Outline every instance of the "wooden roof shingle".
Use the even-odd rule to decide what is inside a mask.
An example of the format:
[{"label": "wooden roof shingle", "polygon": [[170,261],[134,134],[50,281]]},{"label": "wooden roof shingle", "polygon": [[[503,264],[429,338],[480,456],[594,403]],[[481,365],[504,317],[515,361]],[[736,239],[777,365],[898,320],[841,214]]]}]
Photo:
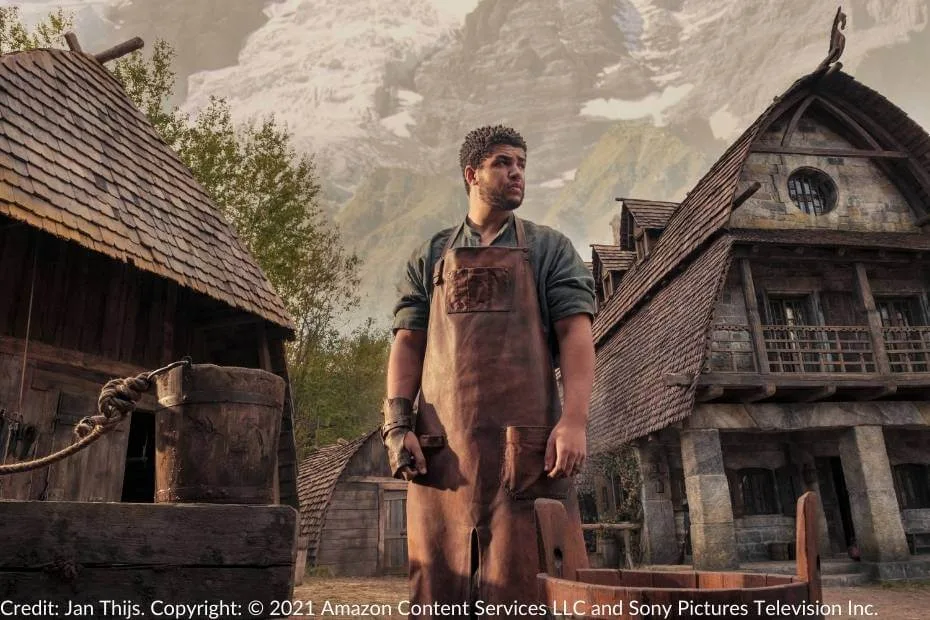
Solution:
[{"label": "wooden roof shingle", "polygon": [[663,201],[659,201],[627,198],[620,198],[621,208],[629,211],[637,226],[641,228],[656,229],[664,229],[672,215],[679,205],[679,203]]},{"label": "wooden roof shingle", "polygon": [[143,114],[137,110],[117,80],[92,55],[60,50],[34,50],[0,55],[0,213],[120,261],[126,262],[293,331],[294,325],[284,305],[220,211],[174,152],[165,144]]},{"label": "wooden roof shingle", "polygon": [[596,254],[602,268],[611,271],[623,271],[627,270],[635,263],[636,257],[636,253],[632,251],[622,250],[619,246],[611,245],[591,244],[592,254]]}]

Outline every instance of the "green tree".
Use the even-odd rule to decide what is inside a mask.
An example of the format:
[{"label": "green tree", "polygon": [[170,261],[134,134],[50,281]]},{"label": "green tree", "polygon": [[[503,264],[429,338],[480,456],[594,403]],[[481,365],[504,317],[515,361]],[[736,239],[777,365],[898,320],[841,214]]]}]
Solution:
[{"label": "green tree", "polygon": [[72,27],[73,19],[70,15],[65,15],[62,9],[48,15],[45,21],[38,24],[30,31],[22,22],[19,10],[17,6],[5,7],[0,6],[0,54],[16,51],[33,49],[41,47],[53,47],[61,44],[64,34]]},{"label": "green tree", "polygon": [[[336,324],[343,314],[357,305],[358,257],[344,251],[337,228],[328,221],[318,203],[319,185],[312,158],[295,152],[290,133],[271,116],[239,126],[233,122],[229,105],[224,99],[212,98],[207,106],[192,117],[171,104],[176,76],[172,68],[174,51],[166,41],[156,40],[148,57],[138,52],[114,61],[109,68],[164,140],[187,165],[233,226],[291,312],[297,324],[297,339],[288,348],[299,449],[304,455],[311,447],[360,434],[377,424],[379,404],[383,389],[389,334],[375,331],[370,323],[346,336],[339,333]],[[56,45],[72,22],[60,10],[30,32],[20,23],[17,9],[0,8],[0,50],[28,49]]]}]

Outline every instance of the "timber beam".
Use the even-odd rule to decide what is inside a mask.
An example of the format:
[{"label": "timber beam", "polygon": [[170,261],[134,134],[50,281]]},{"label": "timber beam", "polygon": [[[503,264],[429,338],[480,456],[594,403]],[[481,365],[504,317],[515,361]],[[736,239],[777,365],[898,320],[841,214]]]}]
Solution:
[{"label": "timber beam", "polygon": [[752,147],[749,153],[758,154],[808,155],[815,156],[842,157],[888,159],[906,159],[910,156],[904,152],[892,150],[816,147],[788,146],[764,145],[760,144]]},{"label": "timber beam", "polygon": [[664,375],[663,379],[665,386],[677,386],[686,387],[690,386],[693,380],[692,374],[684,373],[669,373]]},{"label": "timber beam", "polygon": [[808,393],[796,399],[801,402],[815,402],[824,400],[833,396],[837,390],[837,386],[834,384],[828,384],[818,388],[814,388]]},{"label": "timber beam", "polygon": [[876,400],[895,395],[897,391],[897,385],[893,384],[886,384],[886,385],[869,390],[864,391],[860,394],[857,394],[855,398],[858,400],[866,401],[871,400]]},{"label": "timber beam", "polygon": [[776,393],[778,389],[773,383],[767,383],[751,391],[744,396],[740,398],[741,402],[746,403],[752,403],[761,401],[773,397]]},{"label": "timber beam", "polygon": [[725,391],[724,387],[717,385],[710,385],[708,386],[704,386],[698,389],[695,399],[696,402],[701,403],[711,402],[723,396]]}]

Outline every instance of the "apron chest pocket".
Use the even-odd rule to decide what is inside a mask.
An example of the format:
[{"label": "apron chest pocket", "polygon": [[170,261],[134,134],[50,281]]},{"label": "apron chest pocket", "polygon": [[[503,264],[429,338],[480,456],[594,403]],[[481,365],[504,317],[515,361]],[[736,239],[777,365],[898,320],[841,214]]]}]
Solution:
[{"label": "apron chest pocket", "polygon": [[463,268],[452,270],[445,275],[445,295],[447,313],[484,312],[506,312],[512,310],[514,290],[513,275],[510,269],[501,267],[477,267],[473,268]]},{"label": "apron chest pocket", "polygon": [[571,479],[550,479],[544,470],[546,445],[552,426],[507,426],[505,430],[503,456],[501,466],[501,483],[505,491],[514,499],[528,499],[545,498],[562,499],[567,497]]}]

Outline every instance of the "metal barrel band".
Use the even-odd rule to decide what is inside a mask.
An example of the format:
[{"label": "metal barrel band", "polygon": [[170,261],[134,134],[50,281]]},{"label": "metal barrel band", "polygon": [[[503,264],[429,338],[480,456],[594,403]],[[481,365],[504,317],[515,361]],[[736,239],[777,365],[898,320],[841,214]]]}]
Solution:
[{"label": "metal barrel band", "polygon": [[159,399],[159,404],[166,408],[190,404],[211,404],[222,403],[256,405],[273,408],[280,408],[281,404],[274,398],[266,394],[247,392],[233,391],[199,390],[166,396]]}]

